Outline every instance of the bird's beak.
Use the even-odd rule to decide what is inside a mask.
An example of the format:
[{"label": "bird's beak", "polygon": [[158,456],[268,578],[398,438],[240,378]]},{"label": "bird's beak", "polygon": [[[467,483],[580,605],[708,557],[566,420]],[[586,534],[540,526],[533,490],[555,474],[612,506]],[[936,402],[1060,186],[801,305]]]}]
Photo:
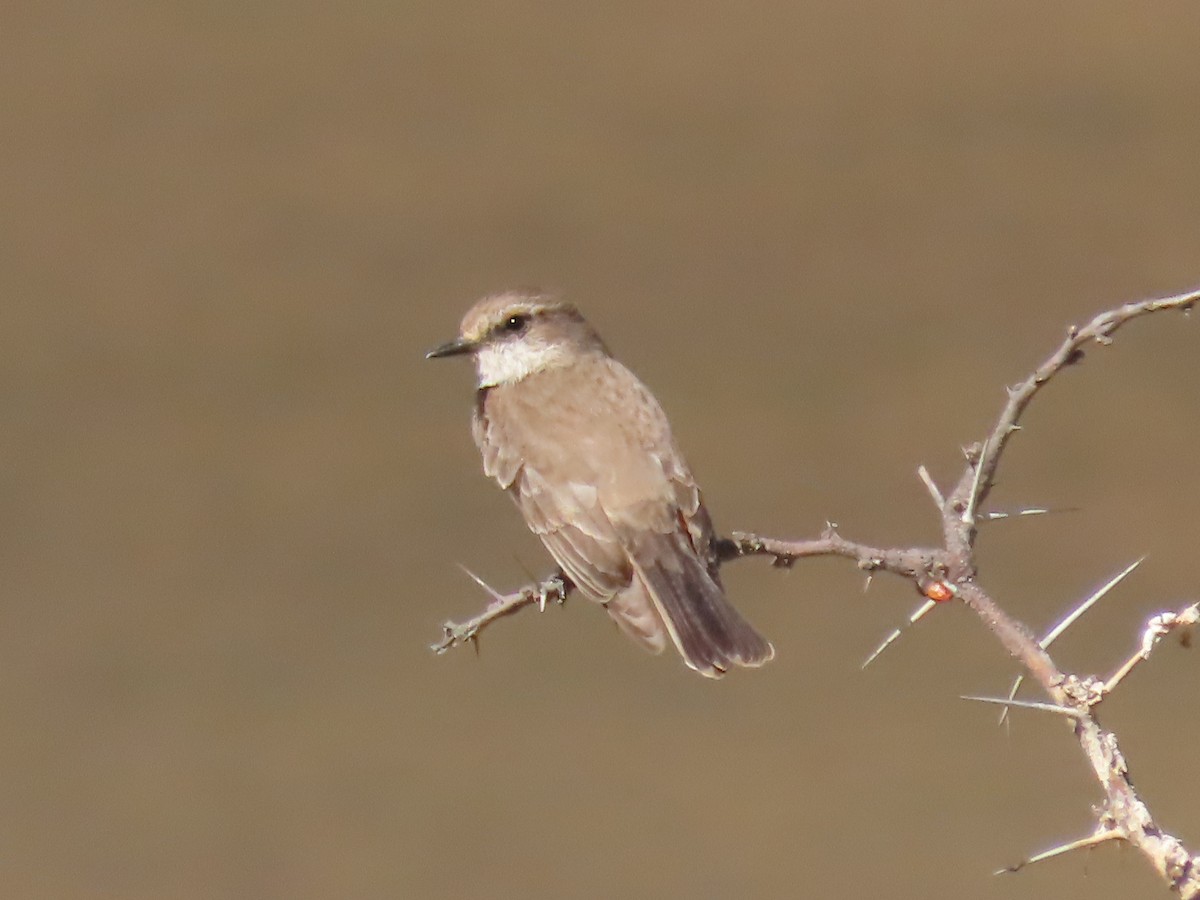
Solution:
[{"label": "bird's beak", "polygon": [[426,353],[426,359],[432,359],[436,358],[467,354],[471,353],[476,347],[475,343],[463,338],[456,338],[431,350]]}]

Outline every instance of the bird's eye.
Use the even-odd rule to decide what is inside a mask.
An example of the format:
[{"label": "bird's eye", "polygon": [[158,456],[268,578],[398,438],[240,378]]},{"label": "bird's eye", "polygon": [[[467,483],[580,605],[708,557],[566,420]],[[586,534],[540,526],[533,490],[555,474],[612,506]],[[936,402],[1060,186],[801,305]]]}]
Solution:
[{"label": "bird's eye", "polygon": [[504,330],[511,333],[515,333],[523,330],[529,320],[529,315],[518,314],[508,317],[503,325]]}]

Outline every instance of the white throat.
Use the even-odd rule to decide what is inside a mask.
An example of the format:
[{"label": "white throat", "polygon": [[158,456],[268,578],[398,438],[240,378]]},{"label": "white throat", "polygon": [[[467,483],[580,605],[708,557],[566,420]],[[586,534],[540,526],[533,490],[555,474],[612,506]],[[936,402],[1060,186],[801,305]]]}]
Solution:
[{"label": "white throat", "polygon": [[486,344],[477,350],[475,359],[480,387],[490,387],[517,382],[531,374],[562,363],[568,352],[565,345],[530,341],[514,341],[505,343]]}]

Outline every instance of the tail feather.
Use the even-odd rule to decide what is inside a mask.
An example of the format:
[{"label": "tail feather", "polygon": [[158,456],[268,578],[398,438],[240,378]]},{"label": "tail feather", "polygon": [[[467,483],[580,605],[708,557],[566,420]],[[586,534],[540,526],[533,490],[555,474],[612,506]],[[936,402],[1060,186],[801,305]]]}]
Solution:
[{"label": "tail feather", "polygon": [[673,642],[688,666],[709,677],[717,678],[734,666],[758,667],[774,658],[774,648],[727,600],[721,587],[690,548],[682,546],[677,535],[664,535],[632,554],[635,571],[634,587],[641,587],[652,600]]},{"label": "tail feather", "polygon": [[622,631],[652,653],[659,654],[665,649],[668,639],[668,632],[655,605],[642,588],[640,581],[635,577],[632,584],[605,603],[606,610]]}]

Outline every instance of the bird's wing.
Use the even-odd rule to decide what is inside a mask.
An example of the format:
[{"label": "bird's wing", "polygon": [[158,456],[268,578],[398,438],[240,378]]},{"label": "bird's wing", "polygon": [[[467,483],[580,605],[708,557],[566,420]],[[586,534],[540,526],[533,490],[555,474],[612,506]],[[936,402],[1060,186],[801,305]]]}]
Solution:
[{"label": "bird's wing", "polygon": [[520,445],[507,438],[487,411],[489,396],[495,388],[482,388],[477,392],[475,409],[472,419],[472,435],[482,455],[484,471],[487,476],[495,479],[506,490],[511,487],[523,463],[523,457]]},{"label": "bird's wing", "polygon": [[703,675],[718,677],[734,665],[759,666],[772,658],[775,650],[727,600],[719,579],[713,528],[697,484],[673,438],[664,413],[647,389],[630,374],[626,391],[638,391],[638,416],[625,418],[631,433],[625,444],[638,447],[640,462],[627,460],[625,468],[637,470],[638,477],[607,486],[602,493],[602,504],[608,511],[635,573],[627,595],[640,595],[651,601],[685,662]]},{"label": "bird's wing", "polygon": [[592,598],[604,602],[629,583],[631,570],[617,533],[600,504],[595,486],[574,482],[550,482],[537,470],[527,465],[522,468],[513,485],[513,495],[530,529],[540,538],[571,580]]},{"label": "bird's wing", "polygon": [[667,646],[669,631],[663,622],[659,608],[640,587],[641,582],[635,576],[624,538],[601,506],[595,486],[576,482],[549,482],[537,469],[524,465],[513,482],[512,493],[530,529],[537,534],[564,572],[585,595],[602,603],[621,630],[653,653],[659,653]]},{"label": "bird's wing", "polygon": [[657,611],[673,643],[689,666],[708,677],[718,677],[734,666],[759,666],[774,657],[773,648],[726,598],[719,577],[711,522],[689,469],[666,432],[658,447],[670,446],[669,452],[652,452],[650,456],[658,467],[660,490],[639,503],[628,497],[621,502],[607,504],[613,511],[613,523],[635,575],[625,594],[644,596]]},{"label": "bird's wing", "polygon": [[715,534],[711,519],[703,501],[700,489],[680,453],[676,452],[663,461],[664,473],[671,487],[680,532],[697,556],[702,559],[711,578],[719,585],[719,568],[716,555]]},{"label": "bird's wing", "polygon": [[511,493],[531,530],[540,538],[565,573],[587,596],[604,603],[630,582],[631,570],[617,533],[600,502],[594,478],[585,477],[590,474],[586,459],[553,451],[562,435],[554,434],[553,423],[531,423],[520,418],[522,408],[509,405],[504,415],[490,415],[489,405],[504,401],[503,389],[492,389],[491,396],[482,396],[473,419],[473,434],[483,457],[485,472]]}]

